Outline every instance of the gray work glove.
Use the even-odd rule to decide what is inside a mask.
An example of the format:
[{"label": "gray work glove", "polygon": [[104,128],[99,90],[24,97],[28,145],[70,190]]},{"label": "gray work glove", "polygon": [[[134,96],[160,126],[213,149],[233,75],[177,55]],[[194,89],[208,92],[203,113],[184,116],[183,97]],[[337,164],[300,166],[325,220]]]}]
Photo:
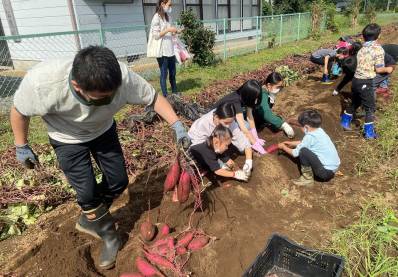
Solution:
[{"label": "gray work glove", "polygon": [[30,168],[34,168],[34,167],[38,162],[38,160],[37,155],[36,155],[28,144],[23,144],[25,145],[16,145],[16,156],[17,160],[23,164],[24,164],[25,167]]},{"label": "gray work glove", "polygon": [[177,144],[181,145],[185,150],[187,150],[191,144],[191,141],[188,135],[184,126],[180,120],[178,120],[172,125],[170,126],[174,129],[176,137]]}]

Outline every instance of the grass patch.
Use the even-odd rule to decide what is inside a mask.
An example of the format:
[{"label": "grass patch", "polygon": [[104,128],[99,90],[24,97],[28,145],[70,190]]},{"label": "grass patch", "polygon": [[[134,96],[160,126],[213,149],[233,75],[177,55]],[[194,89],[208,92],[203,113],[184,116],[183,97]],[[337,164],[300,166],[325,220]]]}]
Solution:
[{"label": "grass patch", "polygon": [[333,234],[331,244],[328,250],[345,257],[345,272],[349,277],[355,277],[398,276],[398,220],[396,212],[393,208],[385,203],[383,199],[378,200],[374,200],[363,208],[362,214],[357,222],[345,228],[337,231]]},{"label": "grass patch", "polygon": [[[398,154],[398,99],[397,95],[398,91],[398,82],[397,78],[398,74],[395,72],[392,77],[393,81],[390,88],[393,90],[393,97],[391,103],[384,107],[382,112],[378,117],[376,124],[376,129],[379,136],[377,140],[373,141],[369,141],[361,147],[361,158],[356,165],[357,174],[360,175],[369,171],[374,168],[382,169],[390,176],[394,176],[398,175],[397,170],[397,163],[396,159]],[[379,163],[383,160],[383,164]],[[395,182],[393,186],[396,186]]]},{"label": "grass patch", "polygon": [[[47,129],[45,124],[43,120],[39,117],[32,117],[30,123],[30,130],[29,139],[30,143],[41,144],[48,143],[48,138]],[[0,153],[6,149],[14,144],[14,138],[12,132],[11,126],[9,120],[9,114],[5,115],[0,115]]]}]

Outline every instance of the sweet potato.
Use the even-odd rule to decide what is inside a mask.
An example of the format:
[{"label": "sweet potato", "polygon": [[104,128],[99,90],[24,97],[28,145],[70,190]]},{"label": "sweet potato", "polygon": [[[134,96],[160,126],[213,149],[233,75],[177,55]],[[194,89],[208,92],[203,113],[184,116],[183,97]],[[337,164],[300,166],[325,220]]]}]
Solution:
[{"label": "sweet potato", "polygon": [[170,234],[170,226],[169,228],[168,224],[164,223],[159,226],[159,238],[165,237],[166,236]]},{"label": "sweet potato", "polygon": [[182,203],[186,202],[189,196],[190,190],[191,181],[189,173],[183,170],[181,174],[177,188],[177,194],[178,200],[181,204]]},{"label": "sweet potato", "polygon": [[150,248],[162,246],[160,245],[168,245],[170,247],[172,245],[174,245],[174,238],[170,236],[167,236],[167,237],[159,239],[160,240],[156,240],[153,244],[151,244]]},{"label": "sweet potato", "polygon": [[278,145],[279,144],[273,144],[265,148],[265,150],[268,154],[272,154],[278,151],[279,150]]},{"label": "sweet potato", "polygon": [[156,251],[150,251],[148,252],[153,253],[157,254],[156,253],[162,256],[168,256],[168,254],[174,249],[170,249],[169,245],[165,244],[163,245],[162,245],[154,249]]},{"label": "sweet potato", "polygon": [[156,223],[157,231],[158,231],[154,240],[156,241],[161,239],[169,235],[170,233],[170,227],[165,223],[158,223],[157,225]]},{"label": "sweet potato", "polygon": [[184,247],[178,247],[176,250],[177,255],[183,255],[187,253],[187,249]]},{"label": "sweet potato", "polygon": [[167,175],[166,179],[164,183],[164,192],[171,191],[176,185],[180,177],[180,167],[178,159],[177,159],[171,167]]},{"label": "sweet potato", "polygon": [[175,271],[176,269],[173,263],[161,256],[153,253],[144,252],[144,254],[148,261],[149,261],[153,264],[160,266],[166,269]]},{"label": "sweet potato", "polygon": [[186,233],[179,239],[178,240],[176,246],[177,248],[182,247],[186,247],[190,243],[194,236],[195,232],[194,231],[190,231]]},{"label": "sweet potato", "polygon": [[190,250],[194,251],[199,250],[206,246],[207,245],[209,241],[209,237],[202,235],[193,239],[189,244],[187,248]]},{"label": "sweet potato", "polygon": [[143,240],[147,241],[151,241],[154,237],[156,233],[156,226],[151,223],[152,222],[146,221],[142,223],[140,227],[140,233]]},{"label": "sweet potato", "polygon": [[135,261],[136,266],[139,272],[145,276],[146,277],[156,276],[165,277],[157,268],[149,263],[145,258],[138,256]]}]

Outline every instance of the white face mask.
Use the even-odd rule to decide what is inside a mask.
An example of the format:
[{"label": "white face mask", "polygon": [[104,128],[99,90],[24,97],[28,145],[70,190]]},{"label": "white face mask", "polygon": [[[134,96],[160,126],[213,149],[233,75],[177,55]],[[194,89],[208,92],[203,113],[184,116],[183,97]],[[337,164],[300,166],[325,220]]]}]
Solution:
[{"label": "white face mask", "polygon": [[304,134],[308,134],[308,128],[306,127],[304,127]]},{"label": "white face mask", "polygon": [[274,89],[269,91],[269,96],[271,105],[272,104],[274,104],[276,99],[276,95],[280,92],[281,89],[280,88],[276,88]]},{"label": "white face mask", "polygon": [[272,90],[271,89],[270,93],[275,94],[279,93],[281,89],[279,88],[277,88]]},{"label": "white face mask", "polygon": [[169,14],[172,13],[172,7],[167,7],[169,8],[163,8],[164,12]]}]

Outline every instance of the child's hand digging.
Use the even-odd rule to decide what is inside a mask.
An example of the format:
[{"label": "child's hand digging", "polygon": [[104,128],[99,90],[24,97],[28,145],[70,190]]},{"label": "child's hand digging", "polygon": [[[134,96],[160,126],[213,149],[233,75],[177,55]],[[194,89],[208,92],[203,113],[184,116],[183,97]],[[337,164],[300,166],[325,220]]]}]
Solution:
[{"label": "child's hand digging", "polygon": [[242,170],[238,170],[234,172],[234,178],[241,181],[247,182],[249,178],[249,176]]}]

